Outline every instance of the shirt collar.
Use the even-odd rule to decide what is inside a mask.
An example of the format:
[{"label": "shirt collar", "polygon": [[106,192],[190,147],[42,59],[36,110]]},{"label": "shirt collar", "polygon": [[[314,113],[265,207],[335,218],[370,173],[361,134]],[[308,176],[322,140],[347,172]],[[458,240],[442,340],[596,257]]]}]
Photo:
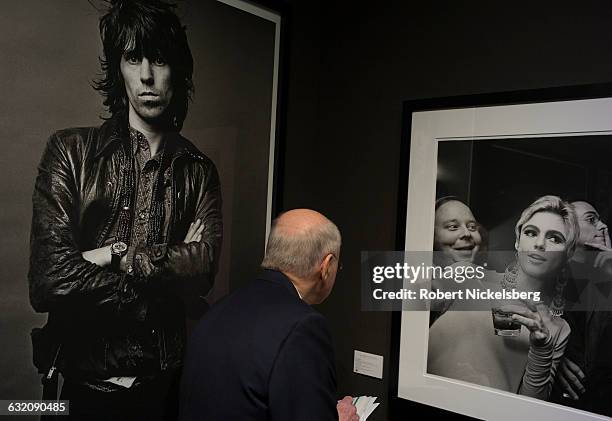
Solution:
[{"label": "shirt collar", "polygon": [[[104,153],[107,147],[112,144],[129,138],[129,134],[127,128],[130,127],[126,113],[119,112],[111,118],[103,123],[99,130],[99,137],[96,149],[96,158]],[[185,156],[202,161],[205,157],[199,150],[177,132],[167,132],[164,137],[165,142],[165,146],[171,149],[174,157]]]},{"label": "shirt collar", "polygon": [[[131,143],[132,151],[133,155],[135,155],[141,150],[148,150],[150,146],[148,140],[144,134],[136,129],[128,125],[129,131],[129,135]],[[163,139],[158,150],[154,156],[149,159],[159,161],[163,150],[165,145],[165,139]]]}]

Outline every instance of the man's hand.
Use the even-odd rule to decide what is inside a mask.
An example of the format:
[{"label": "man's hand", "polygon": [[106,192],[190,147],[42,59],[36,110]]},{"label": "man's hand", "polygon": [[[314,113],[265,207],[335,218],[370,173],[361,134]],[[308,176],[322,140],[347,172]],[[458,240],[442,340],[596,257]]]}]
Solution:
[{"label": "man's hand", "polygon": [[562,391],[569,395],[572,399],[577,400],[579,399],[579,395],[585,393],[585,388],[582,382],[586,379],[584,374],[578,365],[571,361],[568,357],[564,357],[561,362],[555,381]]},{"label": "man's hand", "polygon": [[99,266],[103,267],[107,266],[111,264],[111,255],[110,246],[106,246],[101,248],[90,250],[82,252],[82,257],[86,260]]},{"label": "man's hand", "polygon": [[612,250],[606,250],[608,251],[603,251],[598,254],[595,259],[594,264],[594,268],[599,268],[603,271],[609,275],[612,275]]},{"label": "man's hand", "polygon": [[337,403],[337,409],[339,417],[339,421],[359,421],[359,417],[357,413],[355,405],[353,405],[352,401],[352,397],[346,395],[342,400]]},{"label": "man's hand", "polygon": [[[595,250],[600,250],[595,259],[593,265],[595,268],[599,268],[608,274],[612,276],[612,248],[600,244],[592,243],[585,243],[585,245]],[[605,237],[608,238],[607,234]]]},{"label": "man's hand", "polygon": [[204,224],[202,224],[201,219],[197,219],[197,220],[191,223],[188,231],[183,242],[185,243],[196,242],[200,242],[202,238],[202,233],[204,228]]},{"label": "man's hand", "polygon": [[[112,261],[111,246],[106,246],[100,248],[82,252],[82,256],[84,259],[101,267],[110,266]],[[120,263],[119,270],[126,273],[127,267],[127,254],[121,257]]]},{"label": "man's hand", "polygon": [[585,245],[595,250],[599,250],[600,251],[597,255],[594,262],[594,267],[603,267],[612,257],[612,250],[610,247],[595,243],[585,243]]}]

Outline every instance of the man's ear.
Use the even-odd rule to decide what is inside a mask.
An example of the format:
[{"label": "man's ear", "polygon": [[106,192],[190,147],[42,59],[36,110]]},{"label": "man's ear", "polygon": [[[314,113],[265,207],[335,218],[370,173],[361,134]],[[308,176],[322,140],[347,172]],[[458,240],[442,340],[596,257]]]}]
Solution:
[{"label": "man's ear", "polygon": [[326,255],[321,264],[321,277],[323,280],[327,280],[330,275],[330,272],[331,262],[333,258],[333,254],[330,253]]}]

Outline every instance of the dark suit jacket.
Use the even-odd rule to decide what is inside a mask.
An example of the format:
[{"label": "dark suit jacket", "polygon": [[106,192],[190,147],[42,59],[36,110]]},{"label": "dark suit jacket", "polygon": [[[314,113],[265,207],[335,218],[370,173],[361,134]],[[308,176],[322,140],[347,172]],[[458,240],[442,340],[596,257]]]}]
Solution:
[{"label": "dark suit jacket", "polygon": [[245,420],[311,421],[337,420],[334,354],[330,334],[324,317],[301,300],[289,279],[279,272],[266,270],[260,277],[213,306],[200,322],[191,337],[182,378],[180,420],[240,421]]}]

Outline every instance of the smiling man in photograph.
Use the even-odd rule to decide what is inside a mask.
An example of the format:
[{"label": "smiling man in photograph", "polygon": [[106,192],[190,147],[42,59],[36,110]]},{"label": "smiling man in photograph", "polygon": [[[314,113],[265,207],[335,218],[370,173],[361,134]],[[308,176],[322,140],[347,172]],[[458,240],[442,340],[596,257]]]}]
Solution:
[{"label": "smiling man in photograph", "polygon": [[101,60],[103,77],[95,83],[111,116],[101,127],[72,128],[58,131],[49,138],[39,166],[34,192],[29,281],[31,303],[36,311],[49,313],[47,326],[33,331],[34,361],[45,380],[45,396],[52,396],[57,370],[64,376],[61,398],[69,400],[71,419],[86,419],[95,414],[98,419],[171,419],[176,418],[178,383],[185,345],[185,317],[198,318],[198,300],[211,288],[217,268],[222,236],[220,181],[214,163],[179,133],[187,114],[192,87],[193,61],[184,29],[170,4],[158,0],[114,0],[99,23],[104,54]]}]

